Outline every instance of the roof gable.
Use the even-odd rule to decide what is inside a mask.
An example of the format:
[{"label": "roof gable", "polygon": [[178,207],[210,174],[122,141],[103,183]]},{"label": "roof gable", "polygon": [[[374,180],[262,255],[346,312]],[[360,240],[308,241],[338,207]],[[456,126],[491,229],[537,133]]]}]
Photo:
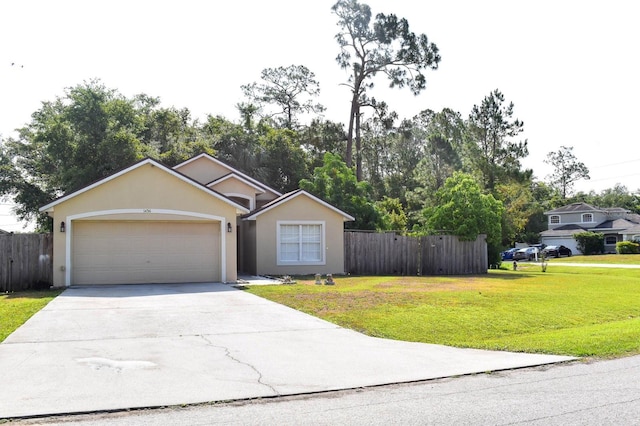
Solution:
[{"label": "roof gable", "polygon": [[214,180],[205,185],[211,189],[212,188],[221,183],[230,180],[234,180],[239,182],[256,190],[256,194],[261,194],[265,192],[265,190],[261,188],[257,185],[245,179],[233,172]]},{"label": "roof gable", "polygon": [[277,196],[281,196],[282,194],[276,190],[249,176],[226,163],[205,153],[202,153],[177,165],[172,168],[175,170],[177,170],[193,162],[201,159],[205,159],[210,161],[218,165],[227,169],[231,173],[248,181],[262,189],[265,192],[270,192]]},{"label": "roof gable", "polygon": [[222,201],[235,207],[238,212],[243,213],[247,213],[248,209],[232,200],[220,193],[203,185],[184,175],[150,158],[147,158],[132,165],[113,174],[71,193],[63,196],[40,208],[40,212],[45,212],[52,211],[55,206],[102,185],[141,167],[148,165],[155,167],[162,171],[167,173],[180,180]]},{"label": "roof gable", "polygon": [[266,212],[300,196],[305,196],[312,200],[337,213],[343,217],[345,221],[353,221],[355,218],[341,210],[311,194],[299,188],[298,190],[285,194],[278,198],[270,202],[259,209],[244,216],[243,219],[248,220],[255,220],[256,217]]}]

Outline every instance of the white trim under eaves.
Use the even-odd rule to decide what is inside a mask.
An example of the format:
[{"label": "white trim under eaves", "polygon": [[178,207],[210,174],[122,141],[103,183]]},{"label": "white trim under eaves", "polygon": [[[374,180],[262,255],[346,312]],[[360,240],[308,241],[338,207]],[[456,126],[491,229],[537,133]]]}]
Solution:
[{"label": "white trim under eaves", "polygon": [[249,213],[249,210],[243,206],[223,196],[214,190],[206,187],[161,164],[151,159],[145,159],[129,167],[96,182],[72,193],[57,199],[39,209],[40,212],[50,211],[55,206],[74,197],[90,190],[125,174],[131,171],[148,164],[152,166],[157,167],[188,184],[213,196],[224,202],[233,206],[239,211],[243,213]]},{"label": "white trim under eaves", "polygon": [[315,201],[327,208],[339,214],[344,217],[345,221],[354,221],[355,218],[326,202],[303,190],[299,190],[298,192],[292,195],[288,196],[287,195],[283,196],[281,200],[274,200],[271,205],[270,205],[243,219],[246,220],[255,220],[256,217],[276,207],[282,203],[285,203],[301,195],[305,195]]},{"label": "white trim under eaves", "polygon": [[205,153],[202,153],[173,167],[173,169],[178,169],[183,166],[188,164],[200,158],[205,158],[227,169],[232,173],[234,173],[246,179],[264,189],[273,193],[278,196],[281,196],[282,194],[274,189],[254,179],[240,171],[225,163]]}]

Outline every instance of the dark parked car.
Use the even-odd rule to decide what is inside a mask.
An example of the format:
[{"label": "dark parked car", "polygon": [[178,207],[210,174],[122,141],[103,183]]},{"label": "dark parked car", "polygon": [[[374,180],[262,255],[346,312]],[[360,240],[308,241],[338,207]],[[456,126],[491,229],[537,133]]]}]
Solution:
[{"label": "dark parked car", "polygon": [[511,248],[507,250],[502,252],[501,253],[502,260],[508,260],[513,259],[514,253],[519,249],[515,248]]},{"label": "dark parked car", "polygon": [[572,250],[567,247],[563,245],[559,245],[561,246],[548,246],[546,247],[542,250],[546,257],[556,257],[565,256],[569,257],[572,256]]},{"label": "dark parked car", "polygon": [[529,247],[521,249],[520,249],[515,252],[513,256],[514,261],[515,260],[535,260],[538,253],[539,253],[539,249],[536,247]]}]

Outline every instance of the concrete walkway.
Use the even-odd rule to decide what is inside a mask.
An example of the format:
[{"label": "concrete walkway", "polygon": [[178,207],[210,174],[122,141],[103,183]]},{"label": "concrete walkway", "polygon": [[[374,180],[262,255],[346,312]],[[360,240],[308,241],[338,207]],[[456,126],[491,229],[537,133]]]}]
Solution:
[{"label": "concrete walkway", "polygon": [[640,269],[640,265],[636,264],[610,264],[588,263],[556,262],[551,262],[553,261],[549,262],[548,261],[548,265],[559,266],[593,267],[602,268],[613,268],[634,269]]},{"label": "concrete walkway", "polygon": [[546,364],[572,360],[567,357],[484,351],[388,340],[369,337],[222,284],[183,284],[89,287],[68,289],[0,344],[0,364],[2,379],[0,390],[0,418],[174,405],[308,393],[429,379]]},{"label": "concrete walkway", "polygon": [[[548,266],[561,266],[582,267],[605,268],[611,268],[634,269],[640,269],[640,264],[615,264],[593,263],[569,262],[554,262],[552,259],[547,261]],[[539,261],[527,261],[523,264],[539,265],[542,263]],[[507,260],[502,263],[508,263],[512,262],[511,260]]]}]

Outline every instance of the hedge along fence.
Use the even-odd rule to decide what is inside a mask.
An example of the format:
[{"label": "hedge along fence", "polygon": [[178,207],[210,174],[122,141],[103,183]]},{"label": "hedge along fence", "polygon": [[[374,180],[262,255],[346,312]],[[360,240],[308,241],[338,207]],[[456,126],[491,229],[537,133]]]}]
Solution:
[{"label": "hedge along fence", "polygon": [[457,236],[443,235],[416,237],[401,236],[394,233],[384,233],[345,231],[345,272],[358,275],[466,275],[487,273],[488,257],[486,239],[486,235],[479,235],[475,241],[460,241]]},{"label": "hedge along fence", "polygon": [[52,266],[53,240],[52,234],[2,234],[0,238],[0,291],[13,291],[48,288],[53,284],[52,278],[53,272]]}]

